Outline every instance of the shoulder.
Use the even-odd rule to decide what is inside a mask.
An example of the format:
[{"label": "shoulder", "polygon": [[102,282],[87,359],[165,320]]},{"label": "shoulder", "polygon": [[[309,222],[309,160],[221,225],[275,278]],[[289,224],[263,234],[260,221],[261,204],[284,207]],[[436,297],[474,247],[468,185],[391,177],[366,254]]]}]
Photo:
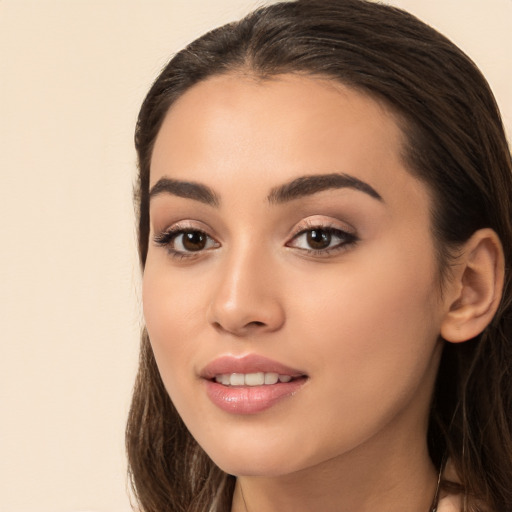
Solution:
[{"label": "shoulder", "polygon": [[441,498],[437,508],[437,512],[462,512],[462,499],[461,495],[450,494]]},{"label": "shoulder", "polygon": [[[451,492],[446,489],[441,494],[436,512],[463,512],[463,499],[461,493]],[[456,471],[452,460],[448,458],[443,471],[443,479],[450,483],[460,484],[460,480]]]},{"label": "shoulder", "polygon": [[[462,494],[448,494],[440,499],[437,507],[436,512],[462,512],[465,510],[463,504],[463,499]],[[490,508],[487,507],[480,502],[478,505],[477,510],[484,512],[492,512]],[[473,508],[470,509],[473,510]]]}]

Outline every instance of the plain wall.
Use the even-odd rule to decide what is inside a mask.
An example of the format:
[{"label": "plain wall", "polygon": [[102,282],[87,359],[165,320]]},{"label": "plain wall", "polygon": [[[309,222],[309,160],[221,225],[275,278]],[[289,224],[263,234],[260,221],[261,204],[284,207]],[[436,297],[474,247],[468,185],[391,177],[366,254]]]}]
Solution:
[{"label": "plain wall", "polygon": [[[209,28],[241,16],[258,3],[245,0],[0,0],[0,284],[2,331],[0,354],[0,512],[118,512],[130,510],[126,487],[123,431],[136,367],[140,320],[139,275],[136,251],[132,198],[135,164],[132,136],[138,108],[151,82],[172,53]],[[512,0],[397,0],[392,3],[403,6],[445,33],[474,59],[488,77],[502,110],[509,135],[512,131]]]}]

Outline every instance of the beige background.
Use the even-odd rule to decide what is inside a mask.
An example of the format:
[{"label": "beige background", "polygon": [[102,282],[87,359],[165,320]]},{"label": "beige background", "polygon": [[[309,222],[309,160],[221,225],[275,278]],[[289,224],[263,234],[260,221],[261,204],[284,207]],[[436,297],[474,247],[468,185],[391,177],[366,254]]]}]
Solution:
[{"label": "beige background", "polygon": [[[140,314],[131,193],[135,165],[132,134],[138,107],[150,83],[171,53],[210,27],[238,17],[257,4],[250,0],[0,0],[0,228],[2,248],[0,254],[0,307],[2,322],[2,339],[0,351],[0,512],[118,512],[130,510],[126,490],[123,431],[136,364]],[[487,76],[501,105],[508,131],[512,134],[512,0],[397,0],[393,3],[403,6],[440,29],[470,54]]]}]

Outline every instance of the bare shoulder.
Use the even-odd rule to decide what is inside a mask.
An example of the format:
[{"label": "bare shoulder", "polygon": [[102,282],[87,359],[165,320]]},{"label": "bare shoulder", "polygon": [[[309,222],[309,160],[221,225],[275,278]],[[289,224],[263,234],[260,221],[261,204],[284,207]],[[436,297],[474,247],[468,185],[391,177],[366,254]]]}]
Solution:
[{"label": "bare shoulder", "polygon": [[441,498],[438,505],[437,512],[462,512],[462,500],[460,495],[451,494]]},{"label": "bare shoulder", "polygon": [[[437,512],[462,512],[463,508],[463,504],[462,493],[442,492],[440,498],[437,509]],[[447,481],[453,483],[460,483],[460,480],[456,471],[452,460],[448,459],[443,472],[443,478]]]},{"label": "bare shoulder", "polygon": [[[436,512],[463,512],[463,500],[461,494],[449,494],[449,495],[442,497],[439,502]],[[480,502],[478,510],[484,510],[488,512],[492,512],[490,508],[483,506]]]}]

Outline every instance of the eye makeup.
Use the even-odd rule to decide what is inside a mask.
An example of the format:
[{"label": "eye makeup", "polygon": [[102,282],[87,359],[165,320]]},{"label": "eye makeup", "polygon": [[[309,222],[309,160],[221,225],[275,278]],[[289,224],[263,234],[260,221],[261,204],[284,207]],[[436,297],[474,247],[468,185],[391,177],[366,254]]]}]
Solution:
[{"label": "eye makeup", "polygon": [[[339,225],[331,220],[314,217],[302,220],[293,230],[292,234],[283,245],[286,247],[298,251],[304,255],[321,258],[325,258],[337,255],[353,247],[359,239],[353,228]],[[165,248],[171,257],[181,260],[201,257],[209,251],[219,248],[221,244],[204,230],[187,221],[175,224],[153,236],[155,246]]]},{"label": "eye makeup", "polygon": [[345,226],[342,228],[333,222],[322,219],[311,218],[305,220],[298,224],[290,241],[285,246],[303,251],[305,254],[317,257],[327,257],[332,256],[349,249],[357,243],[359,239],[354,230]]},{"label": "eye makeup", "polygon": [[165,248],[171,257],[178,259],[193,258],[198,256],[206,251],[220,247],[219,243],[204,231],[187,223],[183,224],[180,223],[170,227],[163,231],[154,235],[153,239],[156,246]]}]

